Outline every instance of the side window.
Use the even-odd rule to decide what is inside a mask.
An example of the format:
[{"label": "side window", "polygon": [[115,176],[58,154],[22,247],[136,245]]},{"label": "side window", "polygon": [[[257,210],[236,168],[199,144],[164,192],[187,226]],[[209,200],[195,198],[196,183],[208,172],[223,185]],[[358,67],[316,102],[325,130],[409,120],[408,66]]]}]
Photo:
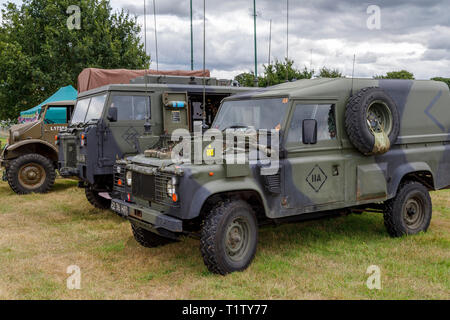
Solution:
[{"label": "side window", "polygon": [[45,123],[56,124],[63,124],[67,123],[67,108],[65,107],[49,107],[46,113],[45,118]]},{"label": "side window", "polygon": [[295,107],[294,113],[290,124],[287,142],[293,144],[298,144],[302,143],[302,128],[303,120],[310,119],[316,119],[318,127],[317,138],[318,142],[336,139],[337,134],[336,127],[335,106],[328,104],[297,104]]},{"label": "side window", "polygon": [[112,101],[111,106],[115,106],[118,110],[118,121],[144,120],[147,115],[151,118],[150,107],[150,97],[142,96],[120,96],[116,95],[112,97]]}]

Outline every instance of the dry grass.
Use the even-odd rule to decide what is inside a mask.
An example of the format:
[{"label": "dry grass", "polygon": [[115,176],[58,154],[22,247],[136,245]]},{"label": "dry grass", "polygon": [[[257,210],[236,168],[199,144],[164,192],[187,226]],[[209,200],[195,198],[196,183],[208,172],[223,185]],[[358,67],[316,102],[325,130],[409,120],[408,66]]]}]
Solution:
[{"label": "dry grass", "polygon": [[[450,293],[450,191],[433,193],[435,211],[430,231],[426,234],[398,239],[390,239],[384,230],[382,215],[368,214],[262,229],[256,259],[247,271],[223,277],[208,273],[202,261],[197,241],[189,239],[157,249],[143,249],[133,239],[128,222],[109,212],[93,209],[86,201],[82,190],[77,189],[74,181],[58,179],[54,192],[46,195],[16,196],[5,182],[0,182],[0,298],[5,299],[450,299]],[[369,291],[365,284],[367,266],[377,264],[382,270],[382,291]],[[79,265],[82,273],[81,290],[67,290],[66,285],[68,265]]]}]

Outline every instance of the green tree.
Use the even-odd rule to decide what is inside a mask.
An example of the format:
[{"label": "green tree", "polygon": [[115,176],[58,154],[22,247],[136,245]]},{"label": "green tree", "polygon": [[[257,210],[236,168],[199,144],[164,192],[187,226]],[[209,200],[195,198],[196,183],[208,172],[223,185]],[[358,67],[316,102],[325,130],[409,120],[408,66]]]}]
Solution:
[{"label": "green tree", "polygon": [[[140,69],[149,67],[150,58],[144,51],[139,35],[141,29],[135,17],[124,11],[113,12],[108,0],[24,0],[20,8],[12,3],[5,4],[2,10],[2,22],[0,29],[0,119],[17,117],[20,112],[36,105],[45,99],[59,88],[70,84],[76,86],[77,76],[86,67]],[[81,10],[81,29],[68,30],[67,21],[70,15],[66,12],[69,5],[77,5]]]},{"label": "green tree", "polygon": [[435,78],[430,79],[436,81],[441,81],[446,83],[449,87],[450,89],[450,78],[435,77]]},{"label": "green tree", "polygon": [[339,78],[343,77],[342,73],[337,69],[326,68],[325,66],[321,68],[319,72],[319,78]]},{"label": "green tree", "polygon": [[395,71],[389,72],[385,75],[378,75],[373,78],[375,79],[400,79],[413,80],[415,79],[414,74],[410,72],[405,70],[400,70],[402,71]]},{"label": "green tree", "polygon": [[[294,61],[289,59],[283,62],[276,60],[274,64],[266,65],[264,67],[264,74],[258,78],[258,87],[265,87],[280,84],[289,81],[304,79],[311,79],[314,73],[314,70],[308,70],[305,66],[303,70],[294,68]],[[235,80],[239,82],[241,86],[246,86],[253,87],[254,83],[255,77],[253,72],[249,73],[242,73],[235,77]]]}]

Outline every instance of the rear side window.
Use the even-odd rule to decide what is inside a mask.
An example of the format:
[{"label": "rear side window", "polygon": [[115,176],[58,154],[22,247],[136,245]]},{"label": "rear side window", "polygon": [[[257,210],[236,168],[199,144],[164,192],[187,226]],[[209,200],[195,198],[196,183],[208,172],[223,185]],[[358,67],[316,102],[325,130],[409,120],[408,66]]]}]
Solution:
[{"label": "rear side window", "polygon": [[124,96],[116,95],[112,97],[111,107],[113,106],[118,109],[118,121],[143,120],[147,117],[151,118],[150,97],[146,96],[132,96],[128,95]]},{"label": "rear side window", "polygon": [[296,104],[294,112],[289,128],[288,138],[287,143],[302,143],[302,130],[303,120],[312,119],[316,120],[318,127],[317,138],[318,142],[336,139],[337,134],[336,127],[335,106],[328,104]]}]

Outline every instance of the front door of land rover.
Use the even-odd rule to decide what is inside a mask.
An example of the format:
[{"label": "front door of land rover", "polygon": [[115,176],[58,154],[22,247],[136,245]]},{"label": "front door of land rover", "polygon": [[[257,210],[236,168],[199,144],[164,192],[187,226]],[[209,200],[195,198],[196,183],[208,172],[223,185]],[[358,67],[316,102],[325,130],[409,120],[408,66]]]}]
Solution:
[{"label": "front door of land rover", "polygon": [[[145,121],[147,116],[150,122],[152,118],[151,105],[151,100],[148,93],[118,92],[112,92],[109,99],[109,108],[105,111],[108,114],[109,109],[113,107],[117,109],[117,118],[115,122],[109,121],[108,127],[104,133],[103,142],[100,152],[103,166],[113,166],[117,158],[121,158],[126,154],[134,154],[138,153],[137,146],[137,138],[143,134]],[[158,130],[154,126],[153,131]]]},{"label": "front door of land rover", "polygon": [[[345,200],[345,177],[344,173],[345,167],[337,130],[335,106],[334,102],[303,102],[294,102],[286,133],[285,144],[287,156],[284,167],[284,203],[286,208],[297,213],[304,213],[331,209]],[[304,135],[315,138],[305,142]],[[314,128],[315,123],[318,131],[311,132]]]}]

